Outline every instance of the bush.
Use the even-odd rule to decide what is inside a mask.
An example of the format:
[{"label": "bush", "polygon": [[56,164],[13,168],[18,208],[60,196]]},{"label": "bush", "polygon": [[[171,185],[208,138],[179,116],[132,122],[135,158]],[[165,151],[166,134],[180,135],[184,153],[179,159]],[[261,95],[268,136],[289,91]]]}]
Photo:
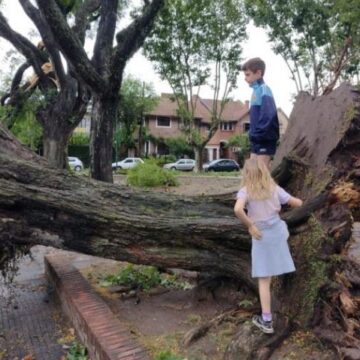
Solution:
[{"label": "bush", "polygon": [[137,287],[147,290],[160,284],[161,283],[161,279],[159,271],[155,267],[147,266],[138,266],[136,267],[130,264],[124,268],[118,273],[114,275],[109,275],[105,277],[105,282],[114,285],[123,285]]},{"label": "bush", "polygon": [[167,163],[176,162],[177,159],[175,155],[170,154],[168,155],[160,155],[159,157],[155,158],[151,158],[157,165],[161,167],[165,164]]},{"label": "bush", "polygon": [[169,186],[177,186],[178,183],[174,174],[161,168],[152,160],[148,160],[143,164],[141,164],[132,169],[129,170],[127,180],[129,185],[140,187],[146,187]]},{"label": "bush", "polygon": [[152,288],[160,285],[167,288],[188,290],[194,287],[189,282],[179,279],[174,275],[159,272],[157,268],[150,266],[145,266],[141,265],[137,266],[130,264],[121,269],[118,273],[105,276],[103,281],[100,282],[101,286],[105,287],[115,285],[120,285],[129,286],[135,288],[140,288],[144,290],[148,290]]}]

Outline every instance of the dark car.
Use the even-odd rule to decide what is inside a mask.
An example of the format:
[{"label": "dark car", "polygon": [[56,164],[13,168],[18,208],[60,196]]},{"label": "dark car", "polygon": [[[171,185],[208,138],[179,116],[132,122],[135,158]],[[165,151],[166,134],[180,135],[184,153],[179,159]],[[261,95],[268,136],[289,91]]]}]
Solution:
[{"label": "dark car", "polygon": [[230,159],[216,159],[218,160],[214,160],[208,164],[204,164],[203,168],[204,168],[205,171],[214,171],[218,172],[227,171],[239,171],[240,167],[238,163],[234,160]]}]

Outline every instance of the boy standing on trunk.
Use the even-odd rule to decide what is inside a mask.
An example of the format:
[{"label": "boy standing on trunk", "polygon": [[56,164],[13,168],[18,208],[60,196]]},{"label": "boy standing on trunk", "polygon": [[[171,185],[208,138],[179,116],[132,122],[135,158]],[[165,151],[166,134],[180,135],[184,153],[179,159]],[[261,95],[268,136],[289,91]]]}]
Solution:
[{"label": "boy standing on trunk", "polygon": [[265,71],[265,62],[259,58],[252,58],[242,65],[241,69],[244,71],[245,81],[254,89],[250,103],[250,126],[249,137],[251,145],[251,158],[257,158],[265,163],[268,167],[272,156],[276,153],[276,145],[279,138],[279,123],[277,114],[277,110],[271,89],[265,83],[263,79]]}]

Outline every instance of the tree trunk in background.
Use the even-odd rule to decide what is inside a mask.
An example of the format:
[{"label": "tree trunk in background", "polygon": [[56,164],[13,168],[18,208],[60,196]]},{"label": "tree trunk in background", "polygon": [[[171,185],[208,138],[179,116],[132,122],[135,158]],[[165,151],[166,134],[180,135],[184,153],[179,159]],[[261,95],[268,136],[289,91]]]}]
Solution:
[{"label": "tree trunk in background", "polygon": [[[250,240],[246,230],[233,216],[233,201],[219,201],[215,198],[196,197],[192,198],[146,192],[85,179],[39,165],[41,160],[12,139],[7,131],[0,127],[0,233],[1,259],[5,258],[9,247],[22,245],[45,244],[115,259],[164,267],[175,267],[216,273],[238,278],[253,288],[257,285],[250,277]],[[359,220],[360,188],[360,117],[358,111],[360,94],[345,84],[329,95],[316,98],[303,94],[298,97],[287,130],[274,161],[274,173],[279,183],[293,194],[305,199],[305,205],[284,215],[292,235],[289,241],[297,269],[296,273],[277,279],[274,284],[274,306],[278,327],[277,335],[270,337],[257,335],[246,349],[239,340],[245,335],[241,331],[226,353],[226,359],[266,359],[293,328],[313,329],[320,338],[334,346],[340,354],[356,354],[360,345],[359,307],[360,303],[360,259],[354,255],[350,239],[353,222]],[[113,109],[104,107],[102,114],[111,113]]]},{"label": "tree trunk in background", "polygon": [[70,134],[62,134],[58,131],[55,138],[49,135],[44,132],[43,141],[43,147],[44,151],[43,153],[44,157],[48,160],[50,166],[56,168],[62,169],[66,168],[67,162],[66,160],[67,156],[67,145]]},{"label": "tree trunk in background", "polygon": [[112,96],[100,97],[94,94],[91,124],[90,150],[91,164],[90,168],[91,170],[91,177],[94,179],[113,183],[112,167],[111,167],[113,155],[113,149],[112,145],[113,137],[113,127],[116,121],[119,99],[116,93]]},{"label": "tree trunk in background", "polygon": [[194,170],[197,172],[200,171],[202,171],[203,167],[203,153],[204,147],[194,147],[193,149],[195,156],[196,165]]},{"label": "tree trunk in background", "polygon": [[69,139],[73,131],[82,119],[86,111],[88,100],[81,99],[82,104],[80,106],[76,105],[75,93],[72,99],[61,98],[60,94],[55,104],[49,104],[46,110],[42,110],[37,113],[37,119],[42,124],[43,130],[43,140],[44,156],[48,161],[50,166],[55,168],[62,169],[67,168],[67,149]]}]

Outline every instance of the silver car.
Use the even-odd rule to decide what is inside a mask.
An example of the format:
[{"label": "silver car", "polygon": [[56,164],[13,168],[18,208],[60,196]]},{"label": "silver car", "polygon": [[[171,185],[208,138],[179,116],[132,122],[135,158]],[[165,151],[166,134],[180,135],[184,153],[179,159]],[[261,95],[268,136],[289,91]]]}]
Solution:
[{"label": "silver car", "polygon": [[70,168],[76,171],[81,171],[84,167],[82,162],[79,158],[75,157],[68,157],[68,163]]},{"label": "silver car", "polygon": [[138,165],[144,163],[144,162],[141,158],[133,157],[128,157],[121,161],[116,162],[112,163],[112,168],[113,170],[118,169],[129,169],[133,168]]},{"label": "silver car", "polygon": [[177,170],[188,171],[192,171],[194,168],[196,163],[195,160],[189,159],[181,159],[174,163],[169,163],[164,165],[163,168],[166,169]]}]

